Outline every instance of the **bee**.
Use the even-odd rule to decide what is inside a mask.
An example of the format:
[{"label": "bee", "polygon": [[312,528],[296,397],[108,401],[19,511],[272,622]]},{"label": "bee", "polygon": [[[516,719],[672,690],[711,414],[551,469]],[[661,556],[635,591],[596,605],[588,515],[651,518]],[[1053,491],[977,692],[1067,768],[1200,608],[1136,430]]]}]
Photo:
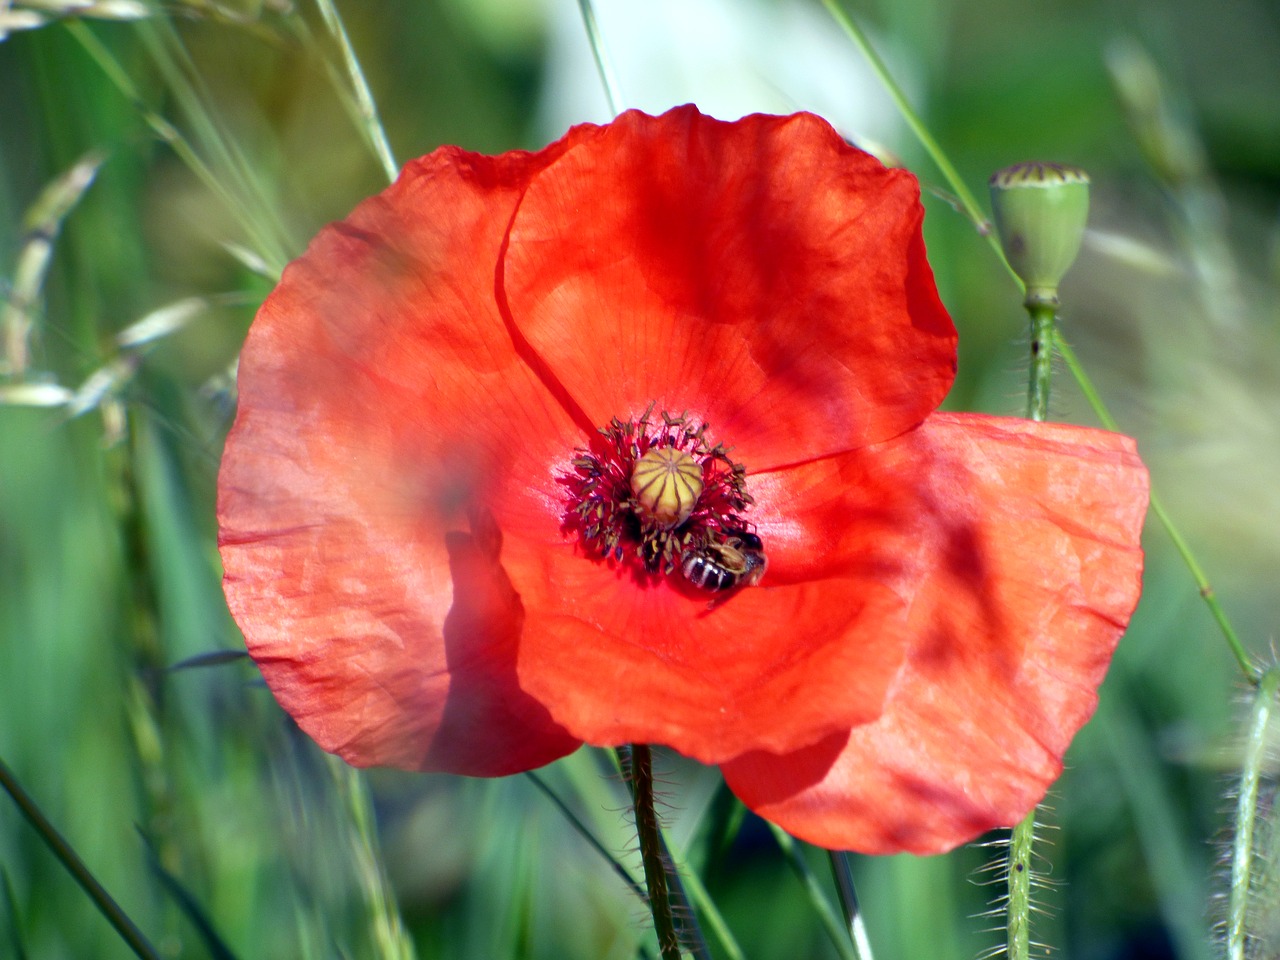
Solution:
[{"label": "bee", "polygon": [[743,530],[728,530],[724,541],[711,543],[700,549],[686,554],[681,562],[681,572],[686,579],[697,587],[711,591],[725,591],[757,584],[764,577],[768,562],[763,550],[763,543],[757,535]]}]

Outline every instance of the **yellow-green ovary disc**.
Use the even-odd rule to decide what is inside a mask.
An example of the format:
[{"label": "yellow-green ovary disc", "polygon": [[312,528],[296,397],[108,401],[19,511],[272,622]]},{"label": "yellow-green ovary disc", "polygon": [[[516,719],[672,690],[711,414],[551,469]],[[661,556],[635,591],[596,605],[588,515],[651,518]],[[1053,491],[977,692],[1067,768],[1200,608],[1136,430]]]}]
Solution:
[{"label": "yellow-green ovary disc", "polygon": [[681,524],[689,517],[703,491],[702,468],[692,456],[674,447],[662,447],[649,450],[635,462],[631,477],[631,488],[642,517],[661,529],[671,529]]}]

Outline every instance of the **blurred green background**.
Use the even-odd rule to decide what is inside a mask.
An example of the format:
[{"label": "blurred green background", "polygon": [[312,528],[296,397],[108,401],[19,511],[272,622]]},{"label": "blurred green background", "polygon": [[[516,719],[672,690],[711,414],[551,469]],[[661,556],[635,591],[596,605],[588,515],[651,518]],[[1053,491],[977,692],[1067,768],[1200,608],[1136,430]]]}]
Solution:
[{"label": "blurred green background", "polygon": [[[653,952],[645,909],[528,777],[486,782],[382,772],[356,776],[292,729],[246,660],[208,655],[242,649],[221,599],[212,500],[221,441],[234,408],[234,356],[274,269],[386,179],[358,121],[338,44],[308,0],[181,0],[159,7],[102,4],[91,13],[149,15],[121,22],[61,19],[50,0],[0,9],[0,25],[29,25],[0,40],[0,303],[7,340],[0,368],[0,756],[161,951],[178,957],[383,957],[488,957],[627,958]],[[1133,2],[885,0],[851,6],[972,190],[996,168],[1031,158],[1083,165],[1094,179],[1093,233],[1063,289],[1064,329],[1125,430],[1134,434],[1161,490],[1255,658],[1271,661],[1280,590],[1280,10],[1269,0]],[[1048,803],[1035,938],[1072,959],[1215,956],[1233,777],[1238,775],[1242,677],[1167,536],[1151,522],[1145,596],[1103,691],[1097,718],[1079,737]],[[572,123],[609,116],[574,0],[347,0],[340,9],[399,161],[449,142],[488,152],[546,144]],[[903,160],[933,192],[946,189],[852,45],[816,0],[600,0],[599,19],[626,104],[653,111],[692,100],[716,116],[815,108],[858,142]],[[835,957],[807,894],[759,820],[740,825],[714,771],[666,757],[672,834],[751,958]],[[974,958],[1001,941],[984,912],[999,894],[985,868],[1000,850],[974,845],[943,857],[857,858],[860,894],[879,958]],[[948,403],[958,408],[1021,413],[1027,345],[1019,294],[983,240],[942,194],[928,194],[927,240],[941,289],[961,331],[961,377]],[[0,957],[129,957],[129,952],[9,802],[0,797]],[[602,757],[581,751],[542,776],[624,866],[637,870],[621,786]],[[1054,417],[1094,422],[1064,370],[1055,380]],[[1279,904],[1260,903],[1257,957],[1280,955],[1268,924]],[[824,858],[810,850],[806,860],[826,885]],[[73,168],[82,180],[42,194]]]}]

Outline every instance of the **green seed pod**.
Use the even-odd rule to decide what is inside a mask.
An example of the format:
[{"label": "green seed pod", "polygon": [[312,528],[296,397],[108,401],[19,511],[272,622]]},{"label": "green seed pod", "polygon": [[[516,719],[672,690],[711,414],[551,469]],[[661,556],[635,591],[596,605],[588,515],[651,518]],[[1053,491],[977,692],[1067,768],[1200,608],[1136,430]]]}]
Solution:
[{"label": "green seed pod", "polygon": [[1030,162],[1015,165],[996,172],[989,182],[996,227],[1008,262],[1027,287],[1027,303],[1056,304],[1058,284],[1076,258],[1080,248],[1088,214],[1089,176],[1079,168],[1052,163]]}]

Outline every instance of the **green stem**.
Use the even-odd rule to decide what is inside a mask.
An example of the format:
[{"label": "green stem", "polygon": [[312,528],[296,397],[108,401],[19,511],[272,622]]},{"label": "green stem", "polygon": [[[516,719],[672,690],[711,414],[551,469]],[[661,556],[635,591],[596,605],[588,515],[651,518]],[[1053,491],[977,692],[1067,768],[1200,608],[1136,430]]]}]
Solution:
[{"label": "green stem", "polygon": [[842,851],[829,851],[829,858],[845,920],[846,930],[853,945],[857,960],[873,960],[870,942],[860,908],[852,873],[852,867],[849,853]]},{"label": "green stem", "polygon": [[821,921],[842,960],[859,960],[849,939],[817,878],[809,868],[795,839],[783,829],[772,823],[767,823],[768,827],[792,868],[805,888],[811,902],[817,911]]},{"label": "green stem", "polygon": [[1030,371],[1028,385],[1027,418],[1041,423],[1047,419],[1052,368],[1052,361],[1056,322],[1055,309],[1052,305],[1039,302],[1028,302],[1026,306],[1030,317]]},{"label": "green stem", "polygon": [[1227,934],[1227,960],[1244,960],[1249,937],[1247,929],[1249,896],[1253,874],[1254,826],[1257,815],[1257,797],[1268,745],[1268,731],[1274,708],[1277,691],[1280,687],[1280,669],[1272,667],[1263,677],[1255,695],[1244,763],[1241,775],[1232,855]]},{"label": "green stem", "polygon": [[160,960],[160,954],[91,872],[69,844],[43,814],[33,799],[26,793],[4,761],[0,758],[0,785],[10,795],[21,812],[37,833],[133,951],[142,960]]},{"label": "green stem", "polygon": [[1006,910],[1007,960],[1027,960],[1029,953],[1031,862],[1035,831],[1035,807],[1027,815],[1012,831],[1007,875],[1008,901]]},{"label": "green stem", "polygon": [[863,31],[835,0],[823,0],[824,5],[865,57],[879,80],[893,100],[899,112],[953,190],[965,214],[1003,259],[999,241],[973,195],[918,115]]},{"label": "green stem", "polygon": [[[1034,806],[1012,830],[1007,875],[1008,899],[1005,912],[1006,936],[1006,955],[1009,960],[1028,960],[1029,951],[1031,859],[1034,841],[1036,810]],[[1047,419],[1050,395],[1053,349],[1056,338],[1056,298],[1051,301],[1028,297],[1024,305],[1030,317],[1030,351],[1026,418],[1036,422],[1043,422]]]},{"label": "green stem", "polygon": [[646,900],[645,891],[635,882],[620,863],[595,836],[582,821],[538,775],[532,771],[526,771],[524,775],[552,802],[578,833],[596,852],[602,856],[627,887],[641,900]]},{"label": "green stem", "polygon": [[649,904],[663,960],[680,960],[681,955],[668,888],[666,866],[663,859],[662,842],[655,808],[651,750],[648,745],[636,744],[628,748],[623,757],[623,767],[632,787],[637,832],[648,892]]},{"label": "green stem", "polygon": [[[718,937],[725,954],[730,960],[742,960],[743,952],[733,937],[723,917],[696,875],[691,872],[682,877],[674,864],[683,860],[671,847],[659,828],[660,855],[666,872],[672,914],[677,921],[677,939],[696,960],[711,960],[712,955],[699,921],[700,916]],[[622,747],[614,751],[615,765],[625,780],[630,781],[630,747]],[[628,875],[618,865],[617,868],[643,901],[648,899],[645,891],[629,879]],[[685,891],[686,884],[692,892],[692,899]],[[557,804],[567,812],[567,808],[557,799]]]}]

